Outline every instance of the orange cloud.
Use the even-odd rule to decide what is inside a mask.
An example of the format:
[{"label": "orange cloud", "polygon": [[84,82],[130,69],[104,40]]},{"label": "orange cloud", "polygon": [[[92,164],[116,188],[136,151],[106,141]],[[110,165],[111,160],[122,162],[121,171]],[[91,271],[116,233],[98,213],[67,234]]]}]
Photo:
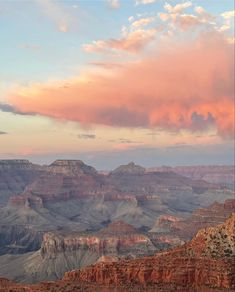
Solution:
[{"label": "orange cloud", "polygon": [[58,119],[77,121],[83,124],[99,124],[115,126],[152,128],[156,127],[168,130],[175,130],[188,129],[193,131],[198,130],[205,130],[209,127],[215,127],[220,135],[227,136],[233,135],[234,125],[234,91],[233,46],[226,41],[219,33],[209,33],[200,37],[197,41],[180,44],[173,44],[161,49],[137,63],[128,63],[117,69],[112,69],[112,74],[84,76],[78,80],[73,80],[49,84],[32,85],[9,95],[9,101],[16,110],[23,113],[32,112]]}]

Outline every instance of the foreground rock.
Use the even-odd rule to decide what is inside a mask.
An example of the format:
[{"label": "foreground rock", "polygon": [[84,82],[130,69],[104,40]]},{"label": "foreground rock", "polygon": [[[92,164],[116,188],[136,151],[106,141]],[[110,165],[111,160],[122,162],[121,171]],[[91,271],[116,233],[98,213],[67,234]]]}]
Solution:
[{"label": "foreground rock", "polygon": [[0,291],[104,291],[162,291],[166,292],[177,291],[185,292],[194,291],[202,292],[217,291],[234,291],[235,286],[234,265],[235,254],[234,253],[234,226],[235,214],[221,225],[200,230],[194,238],[188,243],[183,246],[170,250],[156,254],[155,256],[132,260],[110,261],[103,261],[92,266],[66,273],[62,280],[34,285],[22,285],[13,283],[5,279],[0,279]]},{"label": "foreground rock", "polygon": [[86,266],[99,262],[116,261],[122,258],[127,258],[131,259],[154,254],[159,248],[165,246],[159,243],[155,245],[148,235],[139,231],[131,225],[121,221],[111,222],[111,224],[97,232],[90,233],[86,232],[74,232],[66,233],[62,231],[44,232],[40,250],[34,252],[30,252],[20,255],[5,255],[0,257],[0,274],[5,277],[22,282],[33,283],[46,280],[54,280],[62,277],[66,271]]},{"label": "foreground rock", "polygon": [[94,282],[98,284],[103,284],[121,286],[130,286],[131,284],[148,285],[173,283],[184,286],[199,286],[212,287],[224,289],[230,289],[235,288],[234,263],[235,256],[234,249],[234,226],[235,215],[228,219],[224,224],[199,231],[194,239],[183,246],[164,252],[158,254],[154,257],[150,257],[142,259],[97,264],[83,269],[66,273],[63,279],[65,281],[88,282]]}]

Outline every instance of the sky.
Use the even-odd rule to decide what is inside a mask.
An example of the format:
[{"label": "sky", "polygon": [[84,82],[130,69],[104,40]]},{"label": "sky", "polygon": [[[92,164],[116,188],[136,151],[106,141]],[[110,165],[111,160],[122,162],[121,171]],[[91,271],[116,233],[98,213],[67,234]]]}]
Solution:
[{"label": "sky", "polygon": [[185,1],[167,0],[118,0],[88,1],[68,0],[64,1],[44,0],[2,0],[0,4],[0,138],[0,159],[29,159],[40,164],[49,163],[58,158],[67,159],[81,159],[99,169],[111,169],[121,164],[131,161],[147,166],[167,165],[234,164],[234,0],[197,0]]}]

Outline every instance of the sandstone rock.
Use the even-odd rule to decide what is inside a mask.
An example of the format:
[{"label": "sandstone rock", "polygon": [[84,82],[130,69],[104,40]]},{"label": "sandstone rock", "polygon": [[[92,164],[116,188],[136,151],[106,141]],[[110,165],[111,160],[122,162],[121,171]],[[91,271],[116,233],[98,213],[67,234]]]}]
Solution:
[{"label": "sandstone rock", "polygon": [[[235,214],[223,224],[199,231],[196,237],[190,242],[181,247],[156,254],[155,256],[132,260],[110,261],[108,257],[94,265],[78,270],[74,270],[67,272],[61,280],[54,282],[46,282],[34,285],[28,285],[12,283],[6,279],[0,279],[0,291],[95,291],[108,291],[113,290],[117,292],[132,291],[158,291],[171,292],[175,291],[188,292],[192,291],[197,292],[201,292],[234,291],[235,286],[234,267],[234,249],[229,248],[231,252],[225,252],[230,244],[234,242],[234,226]],[[216,246],[216,255],[214,252],[214,246]]]},{"label": "sandstone rock", "polygon": [[[224,289],[230,289],[235,288],[234,267],[234,249],[230,248],[228,253],[227,250],[234,240],[234,225],[235,215],[234,215],[223,224],[216,227],[202,230],[197,235],[192,241],[183,246],[164,252],[158,254],[154,257],[125,261],[101,263],[75,271],[67,272],[63,279],[64,281],[83,282],[91,282],[99,284],[122,286],[133,284],[145,285],[165,283],[173,283],[177,285],[214,287]],[[214,250],[215,244],[217,248],[215,257]]]}]

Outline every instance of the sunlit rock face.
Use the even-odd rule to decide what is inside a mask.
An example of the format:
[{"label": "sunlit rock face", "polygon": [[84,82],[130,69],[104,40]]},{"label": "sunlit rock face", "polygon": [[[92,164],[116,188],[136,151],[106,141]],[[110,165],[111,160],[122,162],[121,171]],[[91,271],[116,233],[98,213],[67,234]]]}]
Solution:
[{"label": "sunlit rock face", "polygon": [[197,234],[191,241],[183,246],[171,250],[156,254],[157,256],[140,259],[115,262],[104,262],[79,270],[66,273],[63,279],[65,281],[90,282],[94,282],[98,284],[114,285],[119,286],[129,286],[133,284],[144,285],[153,285],[173,283],[180,286],[199,286],[231,289],[235,287],[235,281],[233,272],[234,256],[234,226],[235,214],[223,224],[201,230]]},{"label": "sunlit rock face", "polygon": [[100,257],[96,264],[77,270],[68,271],[61,280],[54,282],[46,282],[33,285],[19,284],[14,283],[4,278],[0,278],[0,288],[3,291],[13,291],[9,289],[17,289],[15,291],[101,291],[108,291],[112,290],[117,291],[160,291],[164,292],[175,291],[182,291],[186,292],[193,291],[204,292],[233,291],[235,287],[234,270],[234,262],[235,258],[234,245],[234,231],[235,214],[222,224],[200,230],[194,238],[189,242],[182,246],[161,252],[153,256],[130,260],[119,260],[115,257],[107,256]]}]

